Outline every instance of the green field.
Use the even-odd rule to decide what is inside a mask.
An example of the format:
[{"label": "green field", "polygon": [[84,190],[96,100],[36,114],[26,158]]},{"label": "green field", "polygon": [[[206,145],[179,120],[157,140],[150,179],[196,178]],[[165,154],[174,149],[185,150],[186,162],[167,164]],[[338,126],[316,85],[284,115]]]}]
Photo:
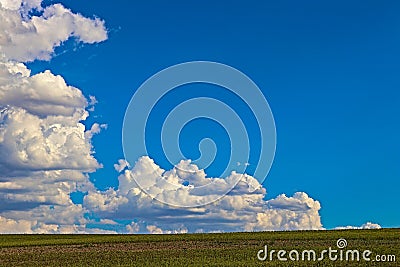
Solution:
[{"label": "green field", "polygon": [[[353,230],[319,231],[269,232],[245,233],[199,234],[155,235],[0,235],[0,266],[400,266],[400,229],[382,229],[380,230]],[[298,250],[301,256],[302,250],[314,250],[318,258],[324,249],[337,249],[336,242],[340,237],[347,240],[347,247],[343,248],[344,253],[348,250],[359,250],[360,254],[367,249],[372,251],[369,262],[363,260],[357,261],[330,261],[327,253],[322,261],[308,261],[306,256],[304,261],[293,261],[289,259],[287,254],[292,250]],[[286,250],[288,261],[279,261],[275,253],[272,260],[261,261],[257,260],[257,252],[266,245],[269,250]],[[373,260],[378,254],[387,258],[390,262],[378,262]],[[391,255],[395,255],[395,262]]]}]

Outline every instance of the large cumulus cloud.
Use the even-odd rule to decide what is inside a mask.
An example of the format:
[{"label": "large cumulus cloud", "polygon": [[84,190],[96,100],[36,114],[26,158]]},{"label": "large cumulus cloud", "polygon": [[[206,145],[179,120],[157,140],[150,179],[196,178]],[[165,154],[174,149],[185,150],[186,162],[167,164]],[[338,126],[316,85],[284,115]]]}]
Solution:
[{"label": "large cumulus cloud", "polygon": [[[79,189],[90,190],[93,186],[88,179],[88,174],[101,166],[95,158],[90,138],[103,127],[96,123],[91,129],[86,130],[83,123],[88,115],[87,109],[93,99],[87,100],[80,89],[68,85],[63,78],[48,71],[33,75],[24,63],[35,60],[48,60],[52,56],[55,47],[72,37],[80,42],[89,43],[100,42],[107,38],[104,22],[96,18],[92,19],[76,14],[59,4],[50,5],[42,9],[40,0],[0,0],[0,232],[81,232],[87,221],[84,215],[86,212],[82,205],[73,204],[69,194]],[[34,8],[37,15],[31,15]]]},{"label": "large cumulus cloud", "polygon": [[[127,169],[119,176],[119,186],[117,190],[111,189],[104,192],[96,191],[89,192],[84,199],[84,206],[102,218],[126,220],[135,220],[135,227],[128,226],[129,230],[135,229],[171,232],[182,229],[192,232],[243,231],[286,230],[311,229],[322,229],[319,213],[321,203],[312,199],[305,193],[297,193],[290,197],[282,195],[270,200],[265,200],[266,191],[254,177],[233,172],[227,178],[206,178],[205,172],[189,161],[181,161],[176,167],[169,171],[165,171],[155,164],[153,160],[146,156],[139,159],[131,170]],[[197,203],[204,203],[203,199],[214,198],[226,189],[232,188],[231,181],[235,181],[239,178],[239,183],[224,197],[207,205],[189,208],[184,207],[193,206]],[[214,181],[214,187],[209,187],[207,191],[197,190],[196,186],[205,184],[210,182],[210,180]],[[175,203],[173,205],[168,205],[161,202]],[[144,193],[141,189],[145,189],[149,194]],[[138,180],[141,187],[137,185]]]},{"label": "large cumulus cloud", "polygon": [[[22,108],[28,112],[41,118],[49,116],[72,116],[77,112],[81,111],[87,104],[87,100],[79,89],[67,85],[63,78],[59,75],[55,75],[48,71],[31,76],[30,71],[23,63],[7,62],[0,62],[0,105],[7,105]],[[85,119],[82,114],[79,119]]]}]

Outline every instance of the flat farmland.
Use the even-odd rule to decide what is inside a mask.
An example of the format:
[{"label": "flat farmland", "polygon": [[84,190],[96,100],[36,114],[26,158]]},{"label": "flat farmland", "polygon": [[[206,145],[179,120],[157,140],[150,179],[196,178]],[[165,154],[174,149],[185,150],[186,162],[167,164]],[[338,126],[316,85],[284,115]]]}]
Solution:
[{"label": "flat farmland", "polygon": [[[0,235],[0,266],[400,266],[400,229],[381,229],[377,230],[346,230],[312,231],[265,232],[245,233],[180,234],[170,235],[25,235]],[[315,261],[312,254],[309,250],[315,251]],[[280,260],[277,255],[280,250],[286,252],[280,252]],[[267,255],[265,255],[265,246],[267,246]],[[257,254],[261,257],[264,261],[258,259]],[[339,238],[342,242],[339,248]],[[357,260],[357,252],[360,260]],[[332,250],[329,256],[329,249]]]}]

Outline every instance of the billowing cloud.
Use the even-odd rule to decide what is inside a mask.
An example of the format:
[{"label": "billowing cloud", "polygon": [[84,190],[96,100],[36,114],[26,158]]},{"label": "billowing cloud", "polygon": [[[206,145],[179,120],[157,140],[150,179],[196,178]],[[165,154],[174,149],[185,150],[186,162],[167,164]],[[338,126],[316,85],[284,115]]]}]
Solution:
[{"label": "billowing cloud", "polygon": [[0,62],[0,105],[5,106],[7,105],[21,108],[33,115],[36,115],[41,118],[48,116],[72,116],[78,112],[82,113],[78,119],[84,119],[85,114],[81,111],[87,106],[87,101],[80,90],[72,86],[68,86],[61,76],[55,75],[48,71],[31,76],[30,71],[23,63],[9,62]]},{"label": "billowing cloud", "polygon": [[81,224],[65,225],[54,224],[37,222],[38,221],[24,219],[18,220],[8,219],[0,216],[0,233],[5,234],[16,234],[20,233],[33,234],[116,234],[117,232],[110,230],[106,230],[98,228],[88,228]]},{"label": "billowing cloud", "polygon": [[[138,221],[147,224],[146,230],[152,233],[160,233],[186,231],[195,232],[238,231],[290,230],[307,229],[322,229],[319,213],[320,205],[318,201],[314,200],[304,193],[297,193],[291,197],[281,195],[274,199],[265,200],[266,192],[260,185],[256,179],[248,175],[238,174],[234,172],[226,178],[206,178],[205,172],[189,161],[181,161],[176,167],[169,171],[165,171],[155,164],[153,160],[146,156],[139,159],[131,170],[126,170],[119,177],[119,186],[116,190],[111,188],[104,192],[92,191],[84,198],[84,207],[103,218]],[[236,181],[237,176],[240,176],[240,181],[228,194],[221,199],[204,206],[185,208],[195,203],[202,203],[204,198],[212,198],[227,188],[231,187],[230,181]],[[196,186],[208,183],[211,179],[217,185],[210,191],[197,190]],[[151,192],[159,199],[177,204],[173,206],[164,204],[141,190],[137,184],[138,180],[147,192]],[[133,227],[136,232],[140,228],[136,222],[134,227],[128,226],[130,233]],[[181,170],[191,170],[190,172]]]},{"label": "billowing cloud", "polygon": [[[83,43],[92,43],[105,40],[108,36],[102,20],[85,18],[58,4],[52,5],[42,8],[40,0],[26,0],[18,1],[0,0],[0,232],[9,233],[62,233],[83,232],[88,221],[84,215],[87,211],[81,205],[72,203],[70,193],[79,190],[93,190],[87,175],[102,166],[95,159],[91,141],[92,136],[106,126],[96,123],[87,131],[83,123],[88,116],[87,107],[96,103],[94,96],[88,101],[80,89],[68,85],[62,77],[47,71],[33,75],[23,62],[50,59],[55,47],[72,37]],[[30,16],[31,9],[36,9],[38,15]],[[87,231],[96,232],[96,228]]]},{"label": "billowing cloud", "polygon": [[28,233],[32,232],[31,227],[32,229],[32,222],[27,220],[22,220],[18,221],[16,220],[10,219],[0,216],[0,233],[5,234],[24,233]]},{"label": "billowing cloud", "polygon": [[36,8],[40,10],[41,1],[19,1],[1,0],[0,15],[0,54],[2,54],[8,59],[23,62],[33,61],[37,59],[44,60],[49,60],[54,51],[54,48],[58,46],[63,42],[73,37],[82,42],[87,43],[93,43],[103,41],[107,38],[107,33],[104,26],[104,22],[98,18],[90,19],[74,13],[60,4],[55,4],[48,6],[42,10],[40,16],[29,16],[28,12],[32,8]]},{"label": "billowing cloud", "polygon": [[71,170],[84,170],[88,172],[100,167],[92,153],[91,148],[90,139],[85,137],[85,127],[81,122],[86,116],[83,109],[69,117],[63,116],[49,116],[43,119],[28,112],[25,109],[13,107],[5,107],[1,110],[0,117],[0,166],[2,170],[0,176],[22,170],[30,171]]},{"label": "billowing cloud", "polygon": [[32,209],[20,210],[14,210],[2,212],[0,216],[0,232],[3,233],[76,233],[83,232],[85,228],[86,219],[84,218],[81,205],[57,206],[41,205]]}]

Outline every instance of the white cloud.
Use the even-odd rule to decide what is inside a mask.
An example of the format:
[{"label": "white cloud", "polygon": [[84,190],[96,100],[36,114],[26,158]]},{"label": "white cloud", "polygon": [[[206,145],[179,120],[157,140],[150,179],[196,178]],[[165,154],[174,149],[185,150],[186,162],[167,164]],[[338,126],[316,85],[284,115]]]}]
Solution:
[{"label": "white cloud", "polygon": [[54,4],[46,7],[40,16],[34,16],[30,17],[25,14],[21,15],[21,11],[27,12],[31,8],[40,7],[40,1],[22,1],[26,3],[22,8],[18,8],[22,5],[20,1],[1,0],[2,7],[0,7],[0,54],[3,54],[7,59],[25,62],[32,61],[37,59],[44,60],[49,60],[54,51],[54,48],[60,45],[71,37],[75,37],[79,41],[86,43],[93,43],[103,41],[107,38],[107,33],[105,29],[104,22],[97,18],[92,19],[86,18],[79,14],[74,13],[60,4]]},{"label": "white cloud", "polygon": [[138,223],[134,222],[131,223],[127,225],[126,226],[126,231],[131,234],[138,233],[140,231],[140,227]]},{"label": "white cloud", "polygon": [[366,222],[368,223],[365,223],[360,226],[340,226],[333,229],[339,230],[352,229],[381,229],[382,227],[378,224],[370,222]]},{"label": "white cloud", "polygon": [[368,222],[362,225],[361,226],[362,229],[380,229],[382,228],[379,224]]},{"label": "white cloud", "polygon": [[149,225],[146,227],[149,233],[154,234],[163,234],[163,230],[154,225]]},{"label": "white cloud", "polygon": [[103,124],[95,123],[91,126],[91,129],[86,131],[85,133],[85,137],[89,139],[90,139],[94,136],[92,135],[98,134],[100,133],[102,129],[107,129],[108,125],[107,124]]},{"label": "white cloud", "polygon": [[93,96],[89,95],[89,105],[87,110],[91,112],[93,112],[95,110],[95,106],[98,102],[95,96]]},{"label": "white cloud", "polygon": [[22,108],[9,106],[4,108],[0,113],[0,164],[2,171],[0,171],[0,177],[8,174],[17,170],[35,171],[54,170],[80,170],[89,172],[94,170],[100,166],[92,155],[90,137],[85,136],[85,127],[80,121],[84,120],[86,116],[84,109],[78,111],[71,116],[49,116],[42,118],[31,114]]},{"label": "white cloud", "polygon": [[[89,181],[87,173],[92,172],[101,166],[94,157],[90,138],[107,125],[95,123],[87,132],[83,123],[88,116],[87,107],[96,103],[96,98],[90,97],[89,104],[80,89],[68,85],[62,77],[47,71],[33,75],[23,62],[39,59],[50,59],[55,47],[72,36],[84,43],[92,43],[105,40],[107,35],[103,22],[98,19],[89,19],[74,13],[58,4],[41,9],[41,0],[25,0],[19,1],[0,0],[0,232],[9,233],[61,233],[98,232],[103,230],[97,229],[86,229],[87,220],[84,215],[88,212],[81,205],[72,203],[70,193],[79,190],[85,191],[93,190],[93,184]],[[29,11],[35,8],[41,15],[30,16]]]},{"label": "white cloud", "polygon": [[123,159],[119,159],[117,164],[114,164],[114,169],[118,172],[122,172],[125,168],[129,167],[129,165],[127,161]]},{"label": "white cloud", "polygon": [[111,188],[106,191],[102,193],[92,192],[91,192],[87,195],[84,198],[86,207],[89,207],[89,210],[100,211],[104,211],[111,212],[117,209],[120,205],[128,202],[128,199],[126,197],[117,195],[117,192]]},{"label": "white cloud", "polygon": [[26,220],[18,220],[20,221],[10,219],[0,216],[0,233],[5,234],[24,233],[31,233],[32,221]]},{"label": "white cloud", "polygon": [[0,62],[0,105],[3,106],[9,105],[10,106],[22,108],[31,114],[36,115],[42,118],[48,116],[72,116],[76,113],[87,107],[87,101],[80,90],[72,86],[68,86],[62,77],[58,75],[54,75],[49,71],[30,76],[30,71],[23,63],[7,62]]},{"label": "white cloud", "polygon": [[90,99],[89,105],[92,106],[98,103],[98,102],[95,96],[89,95],[89,99]]},{"label": "white cloud", "polygon": [[14,220],[29,220],[36,223],[49,225],[56,224],[62,226],[75,225],[82,225],[86,224],[87,220],[84,216],[85,212],[81,205],[74,205],[70,204],[68,205],[40,205],[31,209],[27,208],[19,210],[8,210],[2,212],[1,215],[6,218]]},{"label": "white cloud", "polygon": [[0,216],[0,233],[76,233],[83,232],[86,227],[86,220],[83,216],[82,208],[80,205],[58,206],[53,206],[43,205],[32,209],[24,210],[14,210],[2,212]]},{"label": "white cloud", "polygon": [[22,3],[22,1],[14,0],[1,0],[0,3],[3,8],[11,10],[17,10],[21,7]]},{"label": "white cloud", "polygon": [[26,10],[37,9],[41,10],[41,4],[42,0],[0,0],[0,5],[4,8],[10,10],[14,10],[16,11],[22,9],[28,11]]},{"label": "white cloud", "polygon": [[[283,194],[274,199],[265,202],[269,208],[265,212],[257,213],[256,222],[250,222],[246,224],[246,230],[251,231],[261,231],[266,229],[273,230],[315,230],[322,229],[322,225],[320,221],[319,211],[320,209],[320,204],[318,201],[311,199],[306,193],[298,192],[291,197],[287,197]],[[276,206],[277,202],[280,205]]]},{"label": "white cloud", "polygon": [[[237,186],[227,195],[220,200],[204,206],[189,208],[181,208],[194,203],[201,203],[202,199],[209,198],[225,189],[238,174],[234,173],[225,178],[206,178],[206,174],[190,161],[183,161],[176,167],[169,171],[164,171],[148,157],[142,157],[137,161],[132,170],[126,170],[119,177],[119,186],[117,190],[111,188],[104,192],[92,191],[84,198],[84,207],[94,212],[100,217],[127,220],[138,220],[145,223],[147,231],[154,233],[173,233],[183,229],[190,232],[239,231],[284,230],[311,229],[323,229],[319,217],[320,204],[304,193],[296,193],[292,198],[283,195],[271,200],[264,200],[266,193],[255,178],[248,175],[240,175],[241,179]],[[169,206],[158,201],[143,192],[136,183],[137,179],[150,192],[159,198],[177,204],[176,206]],[[195,185],[207,184],[210,179],[214,181],[216,185],[212,191],[197,190]],[[194,186],[184,186],[182,181],[187,181]],[[190,174],[181,170],[194,170]]]}]

